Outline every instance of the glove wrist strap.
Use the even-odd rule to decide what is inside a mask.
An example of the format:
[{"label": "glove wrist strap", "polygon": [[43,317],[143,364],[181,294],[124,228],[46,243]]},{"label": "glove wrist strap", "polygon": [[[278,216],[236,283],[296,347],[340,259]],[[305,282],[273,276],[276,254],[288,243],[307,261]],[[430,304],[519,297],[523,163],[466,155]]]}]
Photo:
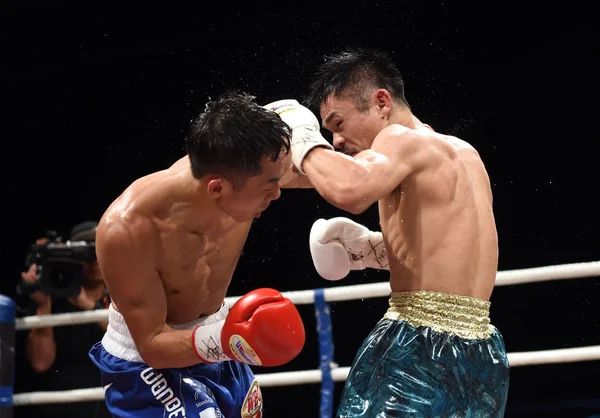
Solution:
[{"label": "glove wrist strap", "polygon": [[389,270],[389,265],[386,248],[383,240],[383,236],[381,232],[375,232],[371,231],[369,234],[369,238],[365,246],[365,256],[364,258],[365,266],[369,268],[384,270]]},{"label": "glove wrist strap", "polygon": [[292,160],[297,169],[304,175],[305,175],[302,165],[303,160],[308,153],[315,147],[324,147],[333,150],[333,146],[326,141],[317,129],[309,125],[305,125],[293,129],[291,149],[292,147]]},{"label": "glove wrist strap", "polygon": [[225,319],[212,324],[197,326],[192,333],[192,345],[197,356],[205,363],[213,363],[232,360],[224,352],[221,341],[221,334]]}]

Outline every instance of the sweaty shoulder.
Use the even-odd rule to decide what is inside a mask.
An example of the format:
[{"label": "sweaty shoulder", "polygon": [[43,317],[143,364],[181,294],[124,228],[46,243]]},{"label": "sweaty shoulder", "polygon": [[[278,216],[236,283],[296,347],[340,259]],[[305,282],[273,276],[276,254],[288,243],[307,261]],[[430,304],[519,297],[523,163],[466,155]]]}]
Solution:
[{"label": "sweaty shoulder", "polygon": [[480,160],[480,156],[476,149],[472,145],[465,141],[456,137],[447,135],[437,134],[435,135],[441,143],[449,148],[456,153],[459,158],[463,160]]},{"label": "sweaty shoulder", "polygon": [[411,129],[398,125],[394,125],[387,128],[391,128],[392,137],[402,138],[400,142],[407,144],[411,143],[419,149],[427,151],[434,154],[441,154],[446,157],[458,157],[462,159],[469,158],[479,159],[479,155],[475,148],[467,142],[457,137],[436,132],[432,128],[427,125],[420,126],[415,129]]},{"label": "sweaty shoulder", "polygon": [[378,135],[376,136],[375,141],[386,141],[391,140],[395,141],[402,140],[408,140],[413,137],[415,133],[414,130],[398,124],[391,124],[380,131]]},{"label": "sweaty shoulder", "polygon": [[167,169],[152,173],[137,179],[111,204],[101,219],[98,229],[104,239],[123,238],[123,235],[130,235],[130,238],[155,236],[157,229],[154,220],[169,208],[170,197],[177,188],[181,178],[189,174],[189,158],[185,156],[177,161]]},{"label": "sweaty shoulder", "polygon": [[145,247],[151,242],[156,235],[156,226],[154,222],[156,213],[160,211],[160,205],[164,198],[163,190],[166,185],[169,170],[154,173],[136,180],[114,201],[106,211],[99,222],[97,234],[97,248],[101,251],[109,246],[117,251],[122,247],[132,246]]},{"label": "sweaty shoulder", "polygon": [[422,148],[420,147],[431,145],[431,141],[435,140],[439,135],[430,129],[423,127],[413,129],[397,124],[392,124],[381,130],[374,140],[373,147],[390,145],[404,148],[409,147]]},{"label": "sweaty shoulder", "polygon": [[376,136],[371,147],[371,150],[386,157],[392,165],[397,167],[400,164],[406,165],[407,174],[417,172],[431,164],[430,163],[432,154],[431,151],[435,146],[435,133],[427,128],[417,129],[413,129],[400,125],[394,124],[386,127]]},{"label": "sweaty shoulder", "polygon": [[[120,303],[116,286],[124,286],[136,277],[151,277],[157,269],[157,257],[159,250],[156,237],[157,237],[156,228],[151,218],[131,208],[112,207],[104,214],[99,223],[96,236],[96,252],[98,261],[104,275],[109,291],[117,293],[113,299],[119,307]],[[129,281],[122,281],[126,277]]]},{"label": "sweaty shoulder", "polygon": [[[155,226],[150,216],[139,210],[133,202],[126,204],[117,200],[113,204],[106,212],[101,219],[98,225],[96,243],[99,251],[107,247],[118,248],[124,246],[129,246],[135,243],[150,242],[155,233]],[[123,195],[118,199],[124,199]]]}]

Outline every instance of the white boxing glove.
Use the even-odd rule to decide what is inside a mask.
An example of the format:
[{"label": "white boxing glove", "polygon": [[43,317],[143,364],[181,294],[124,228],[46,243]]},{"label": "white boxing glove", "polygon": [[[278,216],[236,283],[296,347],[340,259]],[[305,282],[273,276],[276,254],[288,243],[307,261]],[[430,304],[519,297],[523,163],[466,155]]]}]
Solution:
[{"label": "white boxing glove", "polygon": [[344,217],[337,217],[328,220],[318,219],[311,228],[309,240],[311,254],[315,268],[322,277],[328,280],[339,280],[347,276],[351,270],[362,270],[366,268],[389,270],[387,253],[381,232],[371,231],[364,226]]},{"label": "white boxing glove", "polygon": [[314,114],[307,108],[301,105],[297,100],[291,99],[284,99],[265,105],[264,108],[276,112],[287,125],[292,129],[291,154],[292,161],[296,168],[303,174],[306,174],[302,169],[302,161],[309,151],[315,147],[325,147],[334,151],[334,148],[321,134],[318,120]]}]

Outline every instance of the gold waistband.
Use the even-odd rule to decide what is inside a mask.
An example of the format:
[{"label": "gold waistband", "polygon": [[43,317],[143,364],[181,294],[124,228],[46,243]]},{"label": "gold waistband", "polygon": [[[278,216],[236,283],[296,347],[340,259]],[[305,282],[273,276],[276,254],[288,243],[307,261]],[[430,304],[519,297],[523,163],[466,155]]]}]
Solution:
[{"label": "gold waistband", "polygon": [[389,302],[390,306],[384,317],[393,320],[404,320],[414,326],[427,326],[437,331],[451,333],[466,339],[479,339],[488,338],[496,329],[491,325],[489,316],[490,302],[480,299],[464,296],[428,291],[413,291],[411,292],[392,292]]}]

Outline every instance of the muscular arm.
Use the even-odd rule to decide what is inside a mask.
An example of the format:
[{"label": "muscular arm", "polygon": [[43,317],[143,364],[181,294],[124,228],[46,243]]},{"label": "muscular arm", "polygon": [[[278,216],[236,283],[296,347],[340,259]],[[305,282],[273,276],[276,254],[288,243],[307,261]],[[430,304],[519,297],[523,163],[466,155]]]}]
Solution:
[{"label": "muscular arm", "polygon": [[98,257],[111,298],[124,318],[142,359],[150,366],[157,369],[186,367],[200,362],[192,345],[192,330],[174,330],[166,325],[167,309],[167,301],[162,282],[156,268],[156,236],[148,219],[141,218],[131,222],[118,221],[109,226],[101,226],[98,231],[97,244]]},{"label": "muscular arm", "polygon": [[390,193],[411,173],[421,168],[424,163],[423,144],[412,130],[395,126],[387,128],[376,137],[371,148],[361,152],[352,157],[336,152],[322,148],[315,148],[304,158],[302,167],[310,180],[319,193],[328,201],[335,206],[352,213],[358,214],[363,212],[382,197]]}]

